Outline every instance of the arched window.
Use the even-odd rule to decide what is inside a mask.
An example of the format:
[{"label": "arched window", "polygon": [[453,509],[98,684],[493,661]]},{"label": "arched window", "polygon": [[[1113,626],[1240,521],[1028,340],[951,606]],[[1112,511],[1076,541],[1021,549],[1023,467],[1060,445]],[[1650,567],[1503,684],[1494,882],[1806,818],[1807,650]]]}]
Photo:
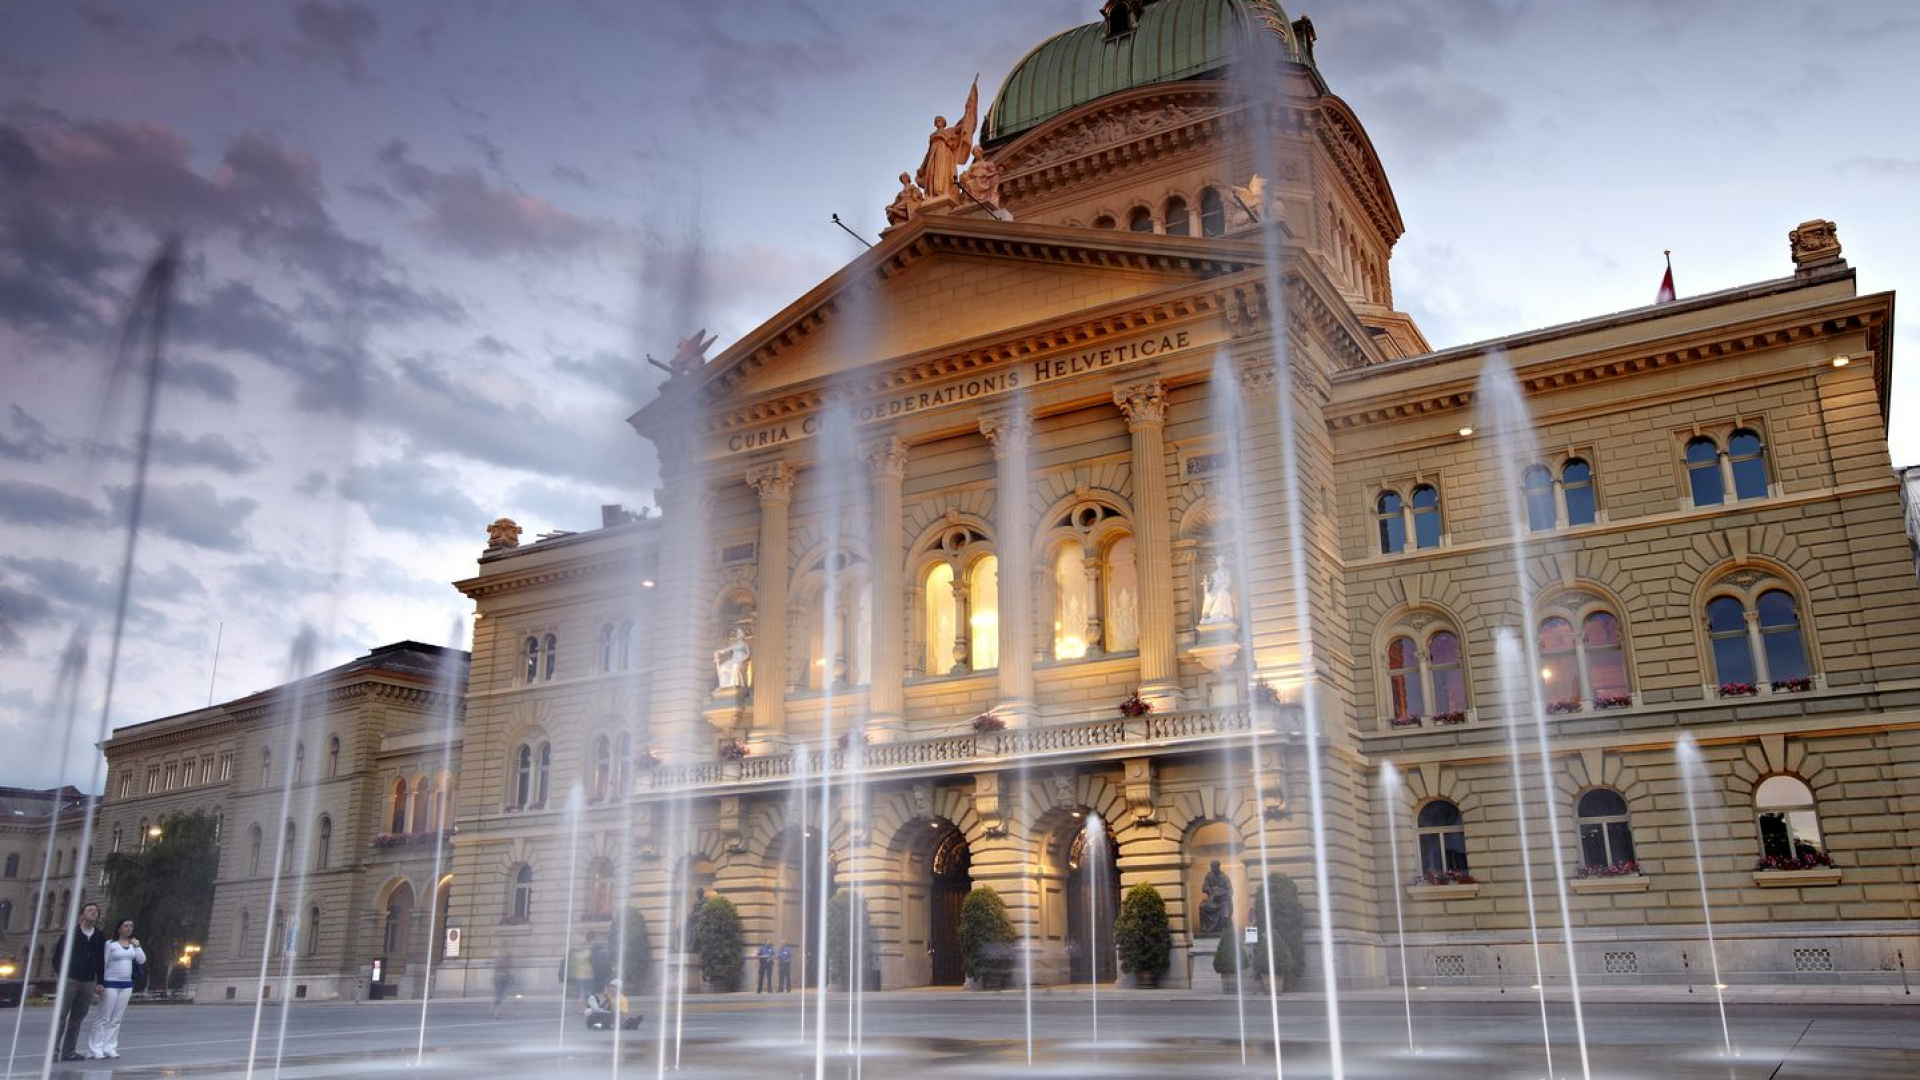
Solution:
[{"label": "arched window", "polygon": [[1791,869],[1832,865],[1819,824],[1813,793],[1801,779],[1788,775],[1774,775],[1763,780],[1755,790],[1755,804],[1758,820],[1762,868]]},{"label": "arched window", "polygon": [[1592,703],[1599,709],[1629,704],[1631,699],[1631,687],[1626,664],[1619,619],[1610,612],[1597,611],[1587,615],[1582,623],[1581,658]]},{"label": "arched window", "polygon": [[1529,531],[1547,531],[1556,527],[1557,517],[1552,477],[1549,471],[1543,466],[1535,465],[1526,469],[1522,479],[1523,493]]},{"label": "arched window", "polygon": [[330,816],[321,815],[316,831],[316,842],[314,864],[316,870],[326,870],[330,862],[330,854],[333,826]]},{"label": "arched window", "polygon": [[617,643],[617,657],[619,669],[623,671],[630,669],[634,663],[636,639],[636,623],[629,619],[622,622]]},{"label": "arched window", "polygon": [[623,732],[615,739],[613,759],[614,767],[613,793],[617,797],[624,797],[631,789],[631,773],[633,765],[632,739],[630,735]]},{"label": "arched window", "polygon": [[235,951],[237,956],[245,956],[250,933],[251,916],[249,911],[243,910],[239,917],[235,942]]},{"label": "arched window", "polygon": [[1593,480],[1593,469],[1589,462],[1578,458],[1568,459],[1562,468],[1561,481],[1568,525],[1590,524],[1597,520],[1597,500]]},{"label": "arched window", "polygon": [[510,900],[510,916],[520,920],[530,919],[533,899],[533,886],[534,876],[530,865],[522,864],[515,874]]},{"label": "arched window", "polygon": [[538,747],[537,764],[534,780],[535,805],[544,808],[548,800],[551,759],[551,745],[543,741]]},{"label": "arched window", "polygon": [[1616,791],[1597,787],[1581,795],[1576,805],[1576,814],[1582,857],[1581,877],[1604,871],[1615,873],[1638,872],[1625,799]]},{"label": "arched window", "polygon": [[[143,817],[138,824],[136,850],[144,850],[147,844],[149,829],[149,820]],[[58,869],[59,853],[55,852],[56,874]]]},{"label": "arched window", "polygon": [[514,808],[524,808],[529,805],[532,788],[533,762],[533,750],[529,744],[521,744],[515,754],[511,803]]},{"label": "arched window", "polygon": [[1467,694],[1459,638],[1451,631],[1441,630],[1433,633],[1428,639],[1427,654],[1429,681],[1432,685],[1435,715],[1463,714],[1467,708]]},{"label": "arched window", "polygon": [[1422,549],[1439,547],[1444,532],[1438,491],[1434,486],[1423,484],[1414,488],[1411,495],[1414,540],[1416,547]]},{"label": "arched window", "polygon": [[336,735],[329,738],[328,760],[326,776],[330,779],[338,776],[341,747],[341,739]]},{"label": "arched window", "polygon": [[1056,602],[1056,614],[1054,632],[1054,657],[1061,660],[1082,658],[1089,652],[1088,627],[1090,608],[1083,549],[1077,542],[1061,546],[1054,560],[1054,583]]},{"label": "arched window", "polygon": [[616,671],[616,632],[614,627],[611,623],[601,626],[601,671],[606,672]]},{"label": "arched window", "polygon": [[320,935],[320,910],[317,905],[309,908],[307,915],[306,924],[302,934],[303,948],[304,953],[309,956],[317,955]]},{"label": "arched window", "polygon": [[[263,833],[258,824],[250,826],[248,834],[248,875],[257,876],[259,872],[261,854],[263,842]],[[144,835],[144,826],[141,833]]]},{"label": "arched window", "polygon": [[1136,545],[1132,535],[1118,537],[1108,546],[1103,568],[1102,597],[1103,616],[1101,623],[1105,638],[1105,649],[1110,654],[1137,650],[1139,641],[1139,587]]},{"label": "arched window", "polygon": [[1720,505],[1724,500],[1725,491],[1719,463],[1719,448],[1714,440],[1704,436],[1692,438],[1686,445],[1685,455],[1693,505],[1698,506]]},{"label": "arched window", "polygon": [[296,831],[294,823],[290,820],[284,824],[282,846],[278,863],[278,874],[284,876],[291,871],[296,849]]},{"label": "arched window", "polygon": [[523,649],[525,659],[524,670],[525,682],[530,685],[537,681],[540,670],[541,650],[539,638],[530,635],[524,642]]},{"label": "arched window", "polygon": [[408,825],[408,831],[412,833],[422,833],[430,830],[431,796],[428,777],[424,774],[419,774],[414,778],[412,790],[412,810]]},{"label": "arched window", "polygon": [[1096,216],[1091,227],[1098,229],[1112,230],[1117,228],[1117,224],[1115,218],[1110,215],[1102,215]]},{"label": "arched window", "polygon": [[1388,643],[1386,658],[1392,714],[1395,719],[1425,716],[1425,699],[1417,648],[1410,637],[1397,637]]},{"label": "arched window", "polygon": [[[20,859],[18,853],[11,853],[6,856],[4,864],[4,877],[8,879],[17,878],[19,869]],[[118,829],[116,825],[116,839],[118,835]]]},{"label": "arched window", "polygon": [[1632,691],[1626,663],[1620,619],[1609,610],[1587,606],[1566,606],[1567,615],[1551,615],[1539,622],[1538,637],[1542,692],[1549,712],[1562,713],[1623,707],[1632,704]]},{"label": "arched window", "polygon": [[588,787],[588,800],[596,802],[605,800],[608,796],[612,778],[613,766],[611,740],[603,734],[594,739],[591,754],[591,770]]},{"label": "arched window", "polygon": [[0,899],[0,933],[5,933],[9,931],[14,903],[9,899]]},{"label": "arched window", "polygon": [[595,918],[609,918],[612,913],[613,882],[612,868],[607,860],[602,859],[594,861],[590,871],[588,915]]},{"label": "arched window", "polygon": [[543,674],[544,680],[551,681],[555,676],[557,661],[557,636],[550,633],[544,638],[544,647],[545,653]]},{"label": "arched window", "polygon": [[1717,583],[1705,608],[1707,635],[1713,670],[1711,676],[1724,697],[1759,692],[1797,692],[1811,689],[1815,673],[1798,598],[1776,576],[1751,570],[1736,570]]},{"label": "arched window", "polygon": [[1221,237],[1225,231],[1225,218],[1224,205],[1220,194],[1215,188],[1206,188],[1201,191],[1200,202],[1200,211],[1202,235],[1206,237]]},{"label": "arched window", "polygon": [[451,826],[454,808],[453,804],[454,794],[451,775],[443,770],[435,782],[433,812],[429,832],[446,832]]},{"label": "arched window", "polygon": [[863,561],[848,552],[835,552],[823,560],[813,577],[813,598],[808,607],[806,652],[809,662],[803,674],[806,687],[825,690],[863,685],[870,683],[873,590]]},{"label": "arched window", "polygon": [[1728,457],[1733,479],[1734,496],[1740,500],[1759,499],[1767,496],[1769,488],[1768,468],[1764,457],[1762,440],[1756,432],[1748,429],[1740,429],[1733,432],[1728,438]]},{"label": "arched window", "polygon": [[1403,499],[1398,492],[1390,490],[1380,493],[1375,506],[1379,539],[1380,554],[1395,554],[1406,549],[1406,525]]},{"label": "arched window", "polygon": [[954,573],[951,565],[944,562],[934,566],[926,576],[923,588],[925,619],[924,670],[927,675],[939,675],[963,670],[955,658],[955,649],[959,643],[957,614],[958,604],[954,589]]},{"label": "arched window", "polygon": [[1428,612],[1414,612],[1404,617],[1390,632],[1383,657],[1386,680],[1385,692],[1390,721],[1399,726],[1410,726],[1413,721],[1429,716],[1439,723],[1448,724],[1464,722],[1469,703],[1460,637],[1450,624]]},{"label": "arched window", "polygon": [[1542,668],[1541,673],[1542,687],[1549,711],[1558,712],[1577,711],[1580,706],[1578,658],[1571,624],[1565,618],[1553,617],[1540,622],[1538,646]]},{"label": "arched window", "polygon": [[305,750],[303,741],[296,744],[293,768],[292,782],[298,783],[304,780],[304,766]]},{"label": "arched window", "polygon": [[65,853],[55,849],[53,855],[53,859],[50,877],[56,880],[61,876],[62,868],[62,860]]},{"label": "arched window", "polygon": [[271,762],[271,749],[263,747],[261,752],[260,781],[259,786],[264,789],[270,786]]},{"label": "arched window", "polygon": [[1190,228],[1188,206],[1185,200],[1177,195],[1167,200],[1164,207],[1165,233],[1171,236],[1190,236]]},{"label": "arched window", "polygon": [[407,780],[403,777],[395,777],[391,789],[388,821],[390,834],[399,835],[406,832],[406,815],[408,799]]},{"label": "arched window", "polygon": [[1136,233],[1153,233],[1153,222],[1151,210],[1145,207],[1138,207],[1130,212],[1128,222],[1129,231]]},{"label": "arched window", "polygon": [[998,576],[998,559],[988,554],[975,560],[968,572],[969,621],[968,666],[975,671],[997,668],[999,655]]},{"label": "arched window", "polygon": [[1469,870],[1463,821],[1459,809],[1453,802],[1441,799],[1428,802],[1420,808],[1417,818],[1417,830],[1422,876],[1430,883],[1444,881],[1450,877],[1466,875]]}]

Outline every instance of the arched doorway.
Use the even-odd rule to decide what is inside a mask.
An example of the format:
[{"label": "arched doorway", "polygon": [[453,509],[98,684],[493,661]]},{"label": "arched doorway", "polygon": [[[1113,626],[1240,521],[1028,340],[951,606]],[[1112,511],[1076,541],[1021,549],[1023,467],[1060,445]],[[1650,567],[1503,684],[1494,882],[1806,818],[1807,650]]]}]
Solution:
[{"label": "arched doorway", "polygon": [[959,941],[961,907],[971,887],[970,866],[970,847],[964,835],[950,823],[936,822],[935,827],[940,830],[928,852],[927,870],[929,877],[928,947],[932,985],[962,985],[965,980],[964,964]]},{"label": "arched doorway", "polygon": [[407,881],[401,880],[390,888],[384,910],[380,953],[385,957],[387,981],[393,981],[396,976],[405,972],[410,949],[410,931],[415,900],[413,889]]},{"label": "arched doorway", "polygon": [[1120,896],[1120,878],[1117,843],[1105,823],[1094,814],[1074,819],[1066,857],[1067,950],[1070,982],[1112,982],[1117,976],[1113,929]]},{"label": "arched doorway", "polygon": [[[820,937],[822,896],[831,897],[839,886],[837,875],[840,853],[825,849],[815,831],[795,828],[784,833],[779,844],[776,874],[775,946],[791,945],[795,948],[793,978],[796,986],[811,987],[817,983],[816,970]],[[823,894],[821,876],[824,872],[825,878]]]}]

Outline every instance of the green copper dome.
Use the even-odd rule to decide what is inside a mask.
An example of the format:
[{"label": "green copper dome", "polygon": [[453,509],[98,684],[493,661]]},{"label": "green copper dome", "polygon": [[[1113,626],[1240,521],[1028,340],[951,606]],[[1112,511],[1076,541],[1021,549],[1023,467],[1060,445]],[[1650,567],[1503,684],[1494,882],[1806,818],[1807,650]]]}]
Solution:
[{"label": "green copper dome", "polygon": [[1130,22],[1133,28],[1116,33],[1106,19],[1069,30],[1036,47],[1012,69],[987,113],[982,131],[982,142],[995,144],[1035,127],[1053,117],[1104,96],[1140,86],[1175,82],[1217,72],[1229,65],[1249,42],[1279,60],[1299,62],[1302,57],[1287,17],[1275,0],[1150,0],[1133,5],[1117,0],[1122,27]]}]

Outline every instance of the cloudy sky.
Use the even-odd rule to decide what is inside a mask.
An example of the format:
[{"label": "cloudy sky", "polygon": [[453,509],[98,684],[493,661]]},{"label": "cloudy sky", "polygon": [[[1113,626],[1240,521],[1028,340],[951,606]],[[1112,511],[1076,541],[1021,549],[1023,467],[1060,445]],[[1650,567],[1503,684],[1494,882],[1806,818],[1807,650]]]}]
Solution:
[{"label": "cloudy sky", "polygon": [[[0,783],[88,782],[93,716],[71,734],[51,718],[57,654],[77,626],[94,627],[94,705],[131,472],[132,387],[112,375],[117,328],[141,265],[167,230],[184,234],[188,252],[114,724],[162,716],[207,702],[216,634],[222,642],[215,697],[225,700],[279,682],[299,623],[320,628],[322,665],[404,637],[444,643],[466,603],[447,584],[472,572],[488,520],[509,515],[534,532],[595,527],[600,503],[647,504],[657,467],[623,419],[653,393],[655,357],[700,325],[731,341],[859,252],[830,214],[872,236],[901,170],[918,162],[932,114],[957,111],[975,71],[986,95],[1032,43],[1096,14],[1097,0],[780,0],[308,3],[17,0],[0,8],[0,603],[0,739],[13,748]],[[1834,218],[1863,290],[1920,291],[1920,149],[1901,114],[1919,95],[1920,12],[1905,2],[1393,0],[1327,0],[1314,8],[1321,71],[1370,128],[1409,226],[1392,263],[1397,299],[1439,347],[1640,305],[1651,300],[1669,247],[1683,296],[1787,274],[1786,230],[1812,216]],[[1920,336],[1909,313],[1898,330],[1894,460],[1920,462]]]}]

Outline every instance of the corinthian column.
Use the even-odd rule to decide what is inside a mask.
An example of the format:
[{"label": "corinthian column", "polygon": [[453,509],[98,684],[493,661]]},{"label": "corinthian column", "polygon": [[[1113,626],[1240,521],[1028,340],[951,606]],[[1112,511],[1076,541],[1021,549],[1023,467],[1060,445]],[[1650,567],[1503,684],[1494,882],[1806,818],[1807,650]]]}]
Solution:
[{"label": "corinthian column", "polygon": [[1154,380],[1116,388],[1113,399],[1126,418],[1131,438],[1131,468],[1134,492],[1134,521],[1140,589],[1139,634],[1140,692],[1160,710],[1178,707],[1178,693],[1168,508],[1164,463],[1164,428],[1166,401],[1162,385]]},{"label": "corinthian column", "polygon": [[784,696],[786,691],[788,654],[789,512],[797,469],[783,461],[749,468],[744,480],[758,492],[761,512],[757,552],[757,639],[753,644],[753,740],[777,744],[785,742]]},{"label": "corinthian column", "polygon": [[1027,484],[1032,426],[1029,416],[1018,406],[980,419],[980,430],[992,444],[996,465],[996,549],[999,553],[998,582],[998,681],[1001,710],[1012,724],[1024,723],[1034,712],[1030,559],[1031,539]]},{"label": "corinthian column", "polygon": [[878,740],[892,739],[902,731],[904,714],[903,683],[905,677],[902,593],[903,560],[900,537],[902,526],[902,486],[907,457],[905,442],[890,436],[864,445],[861,454],[870,474],[873,535],[870,542],[873,568],[872,634],[869,670],[869,727]]}]

